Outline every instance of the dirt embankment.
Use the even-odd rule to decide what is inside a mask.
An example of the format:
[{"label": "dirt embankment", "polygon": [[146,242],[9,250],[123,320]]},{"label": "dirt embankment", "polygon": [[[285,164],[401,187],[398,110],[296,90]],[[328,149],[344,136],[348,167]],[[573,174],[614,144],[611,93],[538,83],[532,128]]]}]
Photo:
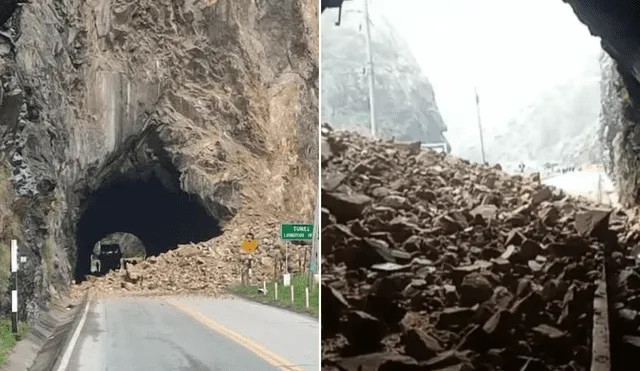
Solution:
[{"label": "dirt embankment", "polygon": [[[325,126],[322,145],[322,299],[322,370],[561,370],[587,370],[591,364],[592,350],[601,339],[593,338],[595,290],[603,284],[605,260],[610,263],[612,282],[617,282],[617,272],[626,272],[614,286],[635,287],[635,275],[624,269],[634,264],[633,248],[638,238],[638,229],[630,227],[635,216],[621,211],[601,208],[587,201],[569,198],[560,191],[540,184],[539,176],[510,176],[496,167],[479,166],[451,156],[420,150],[420,145],[372,141],[352,133],[334,132]],[[626,289],[611,299],[612,349],[634,349],[633,324],[640,308],[633,301],[635,289]],[[616,313],[621,310],[626,313],[621,320]]]}]

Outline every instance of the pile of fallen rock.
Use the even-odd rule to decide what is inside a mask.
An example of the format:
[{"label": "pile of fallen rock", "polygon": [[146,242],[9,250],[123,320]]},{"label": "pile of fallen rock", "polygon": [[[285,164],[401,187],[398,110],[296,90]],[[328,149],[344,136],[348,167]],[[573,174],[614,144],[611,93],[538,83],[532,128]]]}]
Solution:
[{"label": "pile of fallen rock", "polygon": [[484,370],[524,371],[541,370],[586,370],[590,366],[594,292],[598,281],[603,278],[604,246],[616,240],[616,232],[623,233],[623,213],[567,197],[561,191],[542,185],[537,174],[526,176],[510,176],[496,166],[477,165],[445,154],[421,149],[419,143],[395,143],[391,141],[373,141],[352,133],[337,132],[324,125],[321,147],[322,175],[322,370],[439,370],[443,371]]},{"label": "pile of fallen rock", "polygon": [[[278,240],[279,224],[261,226],[251,225],[245,227],[232,225],[219,237],[209,241],[197,244],[181,245],[176,249],[157,256],[152,256],[136,264],[127,264],[117,271],[113,271],[102,277],[88,276],[87,280],[73,287],[75,291],[93,290],[102,293],[166,294],[177,293],[189,293],[216,296],[226,293],[230,285],[241,283],[244,272],[246,274],[249,255],[240,248],[248,230],[252,232],[259,243],[256,251],[250,255],[252,270],[251,283],[257,285],[264,281],[272,281],[276,275],[281,275],[284,269],[285,248]],[[304,247],[290,247],[288,251],[289,271],[294,273],[301,269],[299,262],[303,261],[305,251]]]}]

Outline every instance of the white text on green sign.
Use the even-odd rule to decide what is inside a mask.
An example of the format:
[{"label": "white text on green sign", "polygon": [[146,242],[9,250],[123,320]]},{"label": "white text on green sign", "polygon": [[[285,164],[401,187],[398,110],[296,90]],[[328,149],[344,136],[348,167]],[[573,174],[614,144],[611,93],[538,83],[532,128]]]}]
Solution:
[{"label": "white text on green sign", "polygon": [[313,224],[281,224],[281,240],[313,240]]}]

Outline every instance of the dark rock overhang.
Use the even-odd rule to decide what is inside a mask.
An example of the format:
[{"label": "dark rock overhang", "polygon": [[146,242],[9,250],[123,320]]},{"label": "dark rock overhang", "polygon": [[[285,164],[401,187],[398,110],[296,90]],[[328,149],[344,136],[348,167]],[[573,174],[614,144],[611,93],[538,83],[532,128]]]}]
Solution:
[{"label": "dark rock overhang", "polygon": [[601,38],[602,47],[618,64],[625,73],[634,77],[636,81],[640,81],[640,3],[632,0],[611,1],[607,0],[562,0],[572,7],[579,20],[587,26],[592,34]]}]

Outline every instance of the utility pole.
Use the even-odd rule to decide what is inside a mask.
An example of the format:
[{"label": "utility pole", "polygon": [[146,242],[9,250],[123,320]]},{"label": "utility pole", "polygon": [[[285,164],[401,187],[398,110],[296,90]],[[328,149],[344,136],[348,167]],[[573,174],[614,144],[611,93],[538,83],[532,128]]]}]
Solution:
[{"label": "utility pole", "polygon": [[375,80],[373,58],[371,47],[371,41],[370,24],[368,0],[364,0],[365,26],[366,38],[367,60],[368,79],[369,91],[370,124],[371,135],[374,139],[376,136],[376,126],[375,103]]},{"label": "utility pole", "polygon": [[597,193],[597,199],[598,203],[602,203],[603,202],[602,193],[602,176],[599,172],[598,174]]},{"label": "utility pole", "polygon": [[483,133],[481,122],[480,105],[479,100],[479,96],[478,91],[476,86],[475,88],[476,109],[477,111],[477,120],[479,131],[482,160],[483,164],[485,164],[486,163],[485,150],[484,148]]}]

